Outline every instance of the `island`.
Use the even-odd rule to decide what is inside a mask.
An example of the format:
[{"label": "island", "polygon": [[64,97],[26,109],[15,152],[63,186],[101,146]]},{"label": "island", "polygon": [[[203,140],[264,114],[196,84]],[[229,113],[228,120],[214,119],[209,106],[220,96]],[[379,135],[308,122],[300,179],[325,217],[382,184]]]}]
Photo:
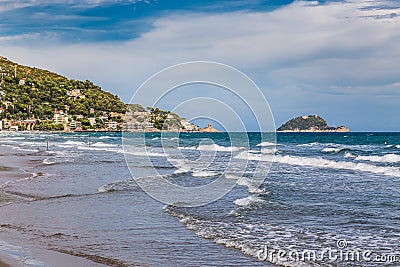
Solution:
[{"label": "island", "polygon": [[350,132],[349,128],[345,126],[333,127],[328,126],[327,122],[321,117],[316,115],[310,115],[306,116],[300,116],[292,119],[285,123],[277,129],[277,132]]}]

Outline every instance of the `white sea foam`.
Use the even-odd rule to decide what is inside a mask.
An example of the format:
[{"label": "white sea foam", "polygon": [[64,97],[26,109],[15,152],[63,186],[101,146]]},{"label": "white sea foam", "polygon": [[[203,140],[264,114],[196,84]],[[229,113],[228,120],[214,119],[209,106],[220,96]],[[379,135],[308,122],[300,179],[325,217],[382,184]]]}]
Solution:
[{"label": "white sea foam", "polygon": [[141,156],[148,157],[146,156],[155,157],[163,157],[167,156],[166,154],[162,153],[147,151],[134,151],[126,150],[125,152],[122,150],[116,150],[118,151],[113,151],[119,153],[124,153],[137,156]]},{"label": "white sea foam", "polygon": [[53,161],[52,161],[48,158],[47,158],[43,160],[43,164],[47,165],[51,165],[57,163]]},{"label": "white sea foam", "polygon": [[400,162],[400,155],[394,154],[387,154],[383,156],[358,156],[354,159],[356,160],[367,161],[375,162],[394,163]]},{"label": "white sea foam", "polygon": [[274,153],[278,152],[280,151],[275,148],[267,148],[263,147],[261,150],[261,153],[264,154],[276,154]]},{"label": "white sea foam", "polygon": [[399,149],[400,149],[400,145],[396,145],[395,147]]},{"label": "white sea foam", "polygon": [[106,136],[102,136],[98,138],[99,140],[108,139],[113,139],[116,137]]},{"label": "white sea foam", "polygon": [[47,266],[47,265],[40,261],[36,259],[29,253],[23,248],[18,246],[12,245],[4,241],[0,240],[0,250],[1,254],[5,255],[10,258],[16,261],[23,266]]},{"label": "white sea foam", "polygon": [[9,137],[6,139],[15,140],[24,140],[27,138],[23,137]]},{"label": "white sea foam", "polygon": [[[241,186],[247,187],[249,192],[249,193],[256,194],[262,194],[266,191],[260,188],[259,187],[259,183],[253,182],[253,180],[249,178],[243,177],[233,176],[229,178],[232,179],[238,179],[236,183]],[[257,182],[259,182],[258,179]],[[229,179],[228,176],[227,178]]]},{"label": "white sea foam", "polygon": [[221,146],[217,144],[213,144],[209,145],[201,145],[197,148],[198,150],[211,151],[216,151],[231,152],[243,150],[245,150],[245,148],[239,147],[229,147]]},{"label": "white sea foam", "polygon": [[340,148],[327,147],[327,148],[322,149],[322,151],[320,152],[327,153],[338,153],[344,149]]},{"label": "white sea foam", "polygon": [[274,146],[277,144],[270,142],[263,142],[257,145],[258,146]]},{"label": "white sea foam", "polygon": [[197,147],[193,146],[189,146],[191,147],[177,147],[181,150],[197,150]]},{"label": "white sea foam", "polygon": [[365,163],[359,163],[344,161],[335,161],[322,158],[307,157],[291,156],[287,155],[283,156],[275,156],[275,158],[269,155],[261,155],[253,154],[245,152],[242,152],[234,158],[247,160],[266,161],[275,162],[292,165],[306,166],[322,168],[340,169],[347,170],[351,170],[365,172],[400,177],[400,168],[393,167],[389,167],[377,166]]},{"label": "white sea foam", "polygon": [[181,174],[190,172],[192,171],[188,168],[180,168],[176,170],[175,169],[174,174]]},{"label": "white sea foam", "polygon": [[133,155],[138,156],[149,157],[164,157],[167,155],[163,153],[162,153],[145,150],[137,150],[125,149],[125,150],[120,147],[117,147],[117,145],[111,145],[114,147],[100,145],[101,146],[80,146],[76,147],[80,150],[97,151],[103,151],[116,153]]},{"label": "white sea foam", "polygon": [[299,144],[295,146],[302,147],[307,147],[319,145],[321,144],[317,142],[311,142],[313,143]]},{"label": "white sea foam", "polygon": [[220,173],[211,171],[197,171],[199,172],[194,172],[191,174],[195,177],[205,177],[203,178],[210,177],[214,177],[218,175],[220,175]]},{"label": "white sea foam", "polygon": [[13,149],[21,151],[32,152],[37,152],[37,150],[23,148],[17,147],[13,147]]},{"label": "white sea foam", "polygon": [[248,196],[248,197],[236,199],[234,202],[237,206],[247,207],[251,205],[256,204],[264,203],[265,201],[255,196]]},{"label": "white sea foam", "polygon": [[158,140],[159,138],[160,137],[155,137],[150,140]]},{"label": "white sea foam", "polygon": [[102,142],[97,142],[92,144],[91,145],[91,146],[98,147],[118,147],[118,145],[113,144],[109,144]]},{"label": "white sea foam", "polygon": [[86,143],[78,141],[73,141],[69,140],[60,144],[66,145],[70,145],[77,146],[86,145]]},{"label": "white sea foam", "polygon": [[357,156],[349,152],[347,152],[344,154],[344,158],[356,158]]},{"label": "white sea foam", "polygon": [[72,148],[75,146],[71,145],[63,145],[60,144],[56,146],[59,146],[57,147],[64,148]]}]

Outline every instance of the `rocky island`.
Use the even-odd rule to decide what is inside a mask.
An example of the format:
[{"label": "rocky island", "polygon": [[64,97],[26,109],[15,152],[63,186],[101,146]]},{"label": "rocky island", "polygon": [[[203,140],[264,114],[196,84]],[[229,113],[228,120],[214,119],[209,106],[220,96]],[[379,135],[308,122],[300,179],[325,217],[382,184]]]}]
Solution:
[{"label": "rocky island", "polygon": [[316,115],[311,115],[307,116],[300,116],[292,119],[285,123],[276,130],[279,132],[350,132],[349,128],[345,126],[333,127],[328,126],[327,122],[321,117]]}]

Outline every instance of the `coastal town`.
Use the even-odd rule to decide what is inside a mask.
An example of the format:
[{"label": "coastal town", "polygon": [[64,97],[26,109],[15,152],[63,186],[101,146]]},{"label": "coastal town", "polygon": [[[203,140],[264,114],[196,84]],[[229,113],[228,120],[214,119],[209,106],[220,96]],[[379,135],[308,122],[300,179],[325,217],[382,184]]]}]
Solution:
[{"label": "coastal town", "polygon": [[99,132],[112,131],[153,132],[166,131],[175,132],[219,132],[210,125],[204,128],[198,126],[172,112],[152,107],[144,107],[138,104],[126,104],[121,101],[118,96],[103,90],[98,86],[89,81],[72,80],[55,73],[37,68],[20,65],[0,56],[0,131],[28,131]]},{"label": "coastal town", "polygon": [[[112,112],[104,112],[99,116],[95,116],[96,113],[94,109],[90,107],[89,114],[93,116],[86,116],[82,114],[73,115],[68,113],[69,107],[66,105],[64,110],[55,109],[53,117],[45,122],[49,126],[55,131],[74,132],[81,132],[85,131],[90,132],[120,131],[139,132],[158,132],[162,131],[175,132],[218,132],[218,130],[214,129],[210,123],[205,129],[191,123],[186,119],[180,117],[176,114],[170,112],[152,108],[148,111],[136,103],[135,105],[130,106],[128,105],[126,113]],[[46,128],[42,127],[43,121],[37,118],[34,117],[22,120],[16,120],[4,118],[0,121],[0,131],[34,131],[49,130],[49,127]],[[0,91],[1,106],[0,109],[0,115],[8,109],[14,109],[13,103],[9,101],[1,99],[2,91]],[[68,93],[69,96],[75,98],[86,98],[78,89]],[[137,108],[133,110],[132,106]]]}]

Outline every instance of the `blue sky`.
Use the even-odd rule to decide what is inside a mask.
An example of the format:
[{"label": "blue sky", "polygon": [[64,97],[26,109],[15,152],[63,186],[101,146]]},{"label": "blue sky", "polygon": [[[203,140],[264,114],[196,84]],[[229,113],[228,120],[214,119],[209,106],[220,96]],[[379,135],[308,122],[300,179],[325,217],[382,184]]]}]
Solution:
[{"label": "blue sky", "polygon": [[[270,104],[277,126],[294,116],[309,114],[320,114],[332,125],[346,125],[355,131],[400,131],[400,125],[400,15],[400,2],[387,0],[309,1],[272,0],[180,1],[66,0],[0,0],[0,54],[22,64],[41,67],[60,73],[70,78],[90,80],[118,95],[128,103],[136,89],[151,75],[171,65],[194,60],[209,60],[231,65],[248,75],[260,88]],[[211,97],[222,97],[208,89],[203,91]],[[189,99],[196,95],[189,90],[185,96]],[[254,125],[249,122],[248,129],[255,129]],[[224,96],[226,102],[231,101]]]}]

